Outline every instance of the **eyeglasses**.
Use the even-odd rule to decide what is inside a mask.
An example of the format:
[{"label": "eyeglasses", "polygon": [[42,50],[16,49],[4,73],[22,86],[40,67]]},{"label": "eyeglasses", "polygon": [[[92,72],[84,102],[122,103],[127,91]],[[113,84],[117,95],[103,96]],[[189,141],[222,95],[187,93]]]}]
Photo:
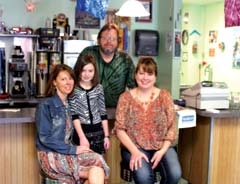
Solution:
[{"label": "eyeglasses", "polygon": [[117,40],[117,38],[113,37],[101,37],[101,40],[106,41],[111,41],[112,42]]}]

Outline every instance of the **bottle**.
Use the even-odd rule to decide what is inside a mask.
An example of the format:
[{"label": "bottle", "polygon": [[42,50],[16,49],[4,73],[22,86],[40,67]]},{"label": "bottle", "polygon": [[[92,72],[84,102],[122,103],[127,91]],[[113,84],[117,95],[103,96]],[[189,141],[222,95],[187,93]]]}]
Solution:
[{"label": "bottle", "polygon": [[212,68],[210,64],[209,65],[208,64],[204,70],[204,80],[207,81],[212,81]]},{"label": "bottle", "polygon": [[52,28],[56,29],[57,27],[57,16],[55,14],[52,22]]},{"label": "bottle", "polygon": [[66,20],[65,31],[65,35],[66,33],[69,37],[70,35],[70,30],[69,19],[67,17]]},{"label": "bottle", "polygon": [[48,17],[47,16],[45,23],[45,27],[47,28],[51,28],[51,19]]}]

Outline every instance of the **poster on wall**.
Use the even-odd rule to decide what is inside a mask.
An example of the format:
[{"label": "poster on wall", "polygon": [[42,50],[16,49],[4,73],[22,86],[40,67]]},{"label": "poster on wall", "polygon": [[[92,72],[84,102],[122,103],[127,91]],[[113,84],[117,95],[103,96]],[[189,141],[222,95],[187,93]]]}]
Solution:
[{"label": "poster on wall", "polygon": [[174,33],[174,44],[173,49],[174,47],[173,52],[174,58],[176,58],[180,59],[181,55],[181,31],[179,30],[175,30]]},{"label": "poster on wall", "polygon": [[117,16],[114,14],[119,10],[115,9],[108,9],[106,13],[105,20],[105,24],[107,24],[112,23],[110,24],[114,23],[112,24],[117,24]]},{"label": "poster on wall", "polygon": [[167,52],[171,52],[172,50],[172,43],[173,41],[172,36],[172,32],[166,32],[166,34],[165,38],[166,36],[165,41],[165,51]]},{"label": "poster on wall", "polygon": [[240,69],[240,33],[239,36],[238,35],[235,39],[235,43],[233,49],[233,68]]},{"label": "poster on wall", "polygon": [[[224,34],[223,34],[224,36],[223,41],[222,39],[220,43],[221,43],[224,50],[224,56],[221,57],[224,58],[226,62],[229,62],[230,60],[230,67],[232,67],[232,69],[236,69],[239,70],[240,68],[240,27],[237,26],[235,27],[228,28],[224,30]],[[229,35],[227,36],[225,36],[225,35]],[[221,51],[220,53],[222,53]]]},{"label": "poster on wall", "polygon": [[128,17],[116,16],[115,13],[119,10],[117,9],[108,9],[106,13],[105,19],[105,23],[107,24],[109,23],[113,23],[117,25],[121,28],[123,27],[127,27],[129,31],[131,28],[131,21],[130,17]]},{"label": "poster on wall", "polygon": [[217,45],[218,39],[218,31],[214,30],[210,30],[209,33],[209,56],[211,57],[215,57]]},{"label": "poster on wall", "polygon": [[75,27],[78,28],[85,28],[90,29],[88,28],[95,29],[99,29],[100,27],[100,19],[92,16],[88,13],[87,12],[79,11],[77,12],[76,10],[75,15]]},{"label": "poster on wall", "polygon": [[238,0],[225,0],[224,5],[225,27],[227,27],[240,26],[239,10],[240,8],[240,1]]},{"label": "poster on wall", "polygon": [[152,0],[139,0],[143,5],[146,10],[150,13],[150,15],[145,17],[136,17],[135,21],[138,22],[152,22]]}]

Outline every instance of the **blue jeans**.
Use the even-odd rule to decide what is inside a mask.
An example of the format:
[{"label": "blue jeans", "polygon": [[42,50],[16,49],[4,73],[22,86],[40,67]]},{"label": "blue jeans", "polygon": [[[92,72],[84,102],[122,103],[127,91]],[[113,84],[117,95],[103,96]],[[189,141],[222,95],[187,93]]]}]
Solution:
[{"label": "blue jeans", "polygon": [[[182,173],[180,164],[178,158],[177,154],[174,148],[170,147],[166,153],[163,157],[159,164],[155,169],[156,171],[160,171],[161,179],[160,184],[177,184],[181,177]],[[143,158],[142,160],[142,167],[137,169],[133,171],[133,179],[135,183],[136,184],[154,184],[154,171],[152,168],[152,164],[149,162],[148,164]],[[121,151],[121,155],[124,162],[129,164],[131,156],[130,152],[122,147]],[[140,149],[148,158],[150,160],[156,151],[154,150],[146,150]]]}]

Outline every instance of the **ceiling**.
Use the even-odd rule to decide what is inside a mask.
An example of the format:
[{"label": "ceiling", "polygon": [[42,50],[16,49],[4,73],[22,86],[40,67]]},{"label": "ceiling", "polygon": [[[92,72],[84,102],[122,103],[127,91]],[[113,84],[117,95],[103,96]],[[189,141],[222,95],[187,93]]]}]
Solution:
[{"label": "ceiling", "polygon": [[183,2],[182,0],[183,4],[189,4],[204,5],[218,2],[222,2],[225,0],[183,0]]}]

